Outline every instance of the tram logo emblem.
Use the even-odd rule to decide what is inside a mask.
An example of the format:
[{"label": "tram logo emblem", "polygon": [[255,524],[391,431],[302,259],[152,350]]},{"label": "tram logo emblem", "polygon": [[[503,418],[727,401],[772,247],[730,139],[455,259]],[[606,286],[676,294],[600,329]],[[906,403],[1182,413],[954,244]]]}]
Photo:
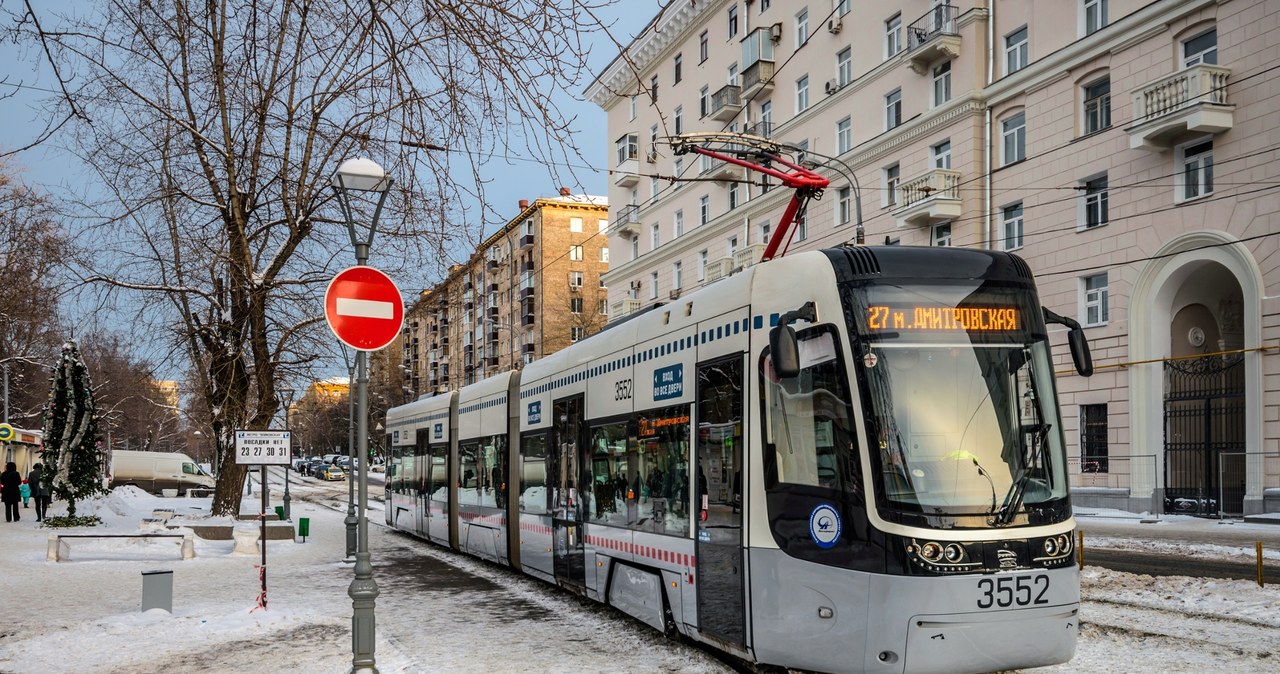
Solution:
[{"label": "tram logo emblem", "polygon": [[999,568],[1004,569],[1013,569],[1018,568],[1018,561],[1016,551],[1007,549],[999,549],[996,554]]},{"label": "tram logo emblem", "polygon": [[815,544],[824,549],[834,547],[839,540],[842,528],[841,518],[838,512],[832,505],[823,503],[814,508],[809,518],[809,532]]},{"label": "tram logo emblem", "polygon": [[531,424],[537,424],[541,422],[541,401],[536,401],[528,403],[527,413],[528,423]]},{"label": "tram logo emblem", "polygon": [[433,429],[434,439],[442,439],[443,435],[443,423],[435,423]]},{"label": "tram logo emblem", "polygon": [[683,364],[677,364],[661,368],[654,371],[654,381],[653,398],[655,401],[682,397],[683,393]]}]

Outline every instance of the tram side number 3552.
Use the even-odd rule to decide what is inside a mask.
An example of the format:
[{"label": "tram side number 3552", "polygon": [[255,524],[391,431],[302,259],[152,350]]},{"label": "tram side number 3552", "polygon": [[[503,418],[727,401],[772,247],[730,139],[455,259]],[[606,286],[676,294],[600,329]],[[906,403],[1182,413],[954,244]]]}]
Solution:
[{"label": "tram side number 3552", "polygon": [[1048,604],[1049,600],[1045,598],[1049,585],[1049,578],[1046,574],[1032,576],[1017,576],[985,577],[978,580],[979,595],[976,606],[980,609],[986,609],[994,607],[1007,608],[1013,606],[1024,606]]}]

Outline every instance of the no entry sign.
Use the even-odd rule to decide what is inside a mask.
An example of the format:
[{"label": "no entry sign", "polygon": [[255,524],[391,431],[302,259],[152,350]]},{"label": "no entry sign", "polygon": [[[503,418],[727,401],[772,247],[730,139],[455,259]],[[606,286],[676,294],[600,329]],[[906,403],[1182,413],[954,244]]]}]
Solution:
[{"label": "no entry sign", "polygon": [[357,350],[374,351],[384,348],[398,336],[403,325],[404,310],[400,292],[392,280],[380,270],[367,266],[355,266],[340,272],[330,283],[325,294],[325,316],[331,329],[341,342]]}]

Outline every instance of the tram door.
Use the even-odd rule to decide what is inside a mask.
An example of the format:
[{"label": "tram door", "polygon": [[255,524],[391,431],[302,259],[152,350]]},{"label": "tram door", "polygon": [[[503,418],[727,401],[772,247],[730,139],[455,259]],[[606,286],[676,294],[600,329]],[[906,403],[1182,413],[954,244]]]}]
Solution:
[{"label": "tram door", "polygon": [[589,488],[590,478],[587,465],[581,454],[587,444],[583,440],[583,397],[579,396],[553,402],[554,455],[555,463],[554,477],[555,491],[552,515],[554,554],[553,567],[556,580],[579,586],[585,586],[585,573],[583,516],[584,512],[582,489]]},{"label": "tram door", "polygon": [[742,524],[743,516],[742,486],[743,482],[743,357],[739,355],[699,365],[697,398],[698,426],[697,457],[697,494],[694,511],[698,515],[696,540],[698,621],[700,630],[736,644],[745,644],[745,577]]}]

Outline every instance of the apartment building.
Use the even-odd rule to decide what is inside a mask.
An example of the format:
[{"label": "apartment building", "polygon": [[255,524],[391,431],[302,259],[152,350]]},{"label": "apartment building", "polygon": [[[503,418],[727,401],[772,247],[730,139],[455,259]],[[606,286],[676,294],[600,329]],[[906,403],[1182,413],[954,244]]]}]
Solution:
[{"label": "apartment building", "polygon": [[670,4],[587,89],[587,96],[607,112],[610,138],[612,267],[605,277],[615,315],[639,309],[754,264],[792,194],[740,169],[672,152],[664,137],[695,131],[745,131],[788,145],[832,181],[795,228],[791,251],[848,244],[862,234],[868,244],[952,245],[1017,251],[1035,271],[1045,306],[1084,323],[1098,367],[1092,379],[1076,377],[1062,355],[1059,385],[1077,502],[1141,511],[1231,515],[1280,511],[1280,302],[1278,169],[1280,69],[1280,5],[1262,0],[885,1],[699,1]]},{"label": "apartment building", "polygon": [[464,264],[453,266],[444,281],[425,291],[406,315],[402,347],[405,382],[412,396],[457,389],[502,371],[519,368],[537,358],[563,348],[601,329],[608,319],[607,292],[602,279],[609,266],[609,251],[605,235],[608,210],[606,198],[572,194],[564,187],[558,196],[519,201],[519,213],[483,242]]}]

